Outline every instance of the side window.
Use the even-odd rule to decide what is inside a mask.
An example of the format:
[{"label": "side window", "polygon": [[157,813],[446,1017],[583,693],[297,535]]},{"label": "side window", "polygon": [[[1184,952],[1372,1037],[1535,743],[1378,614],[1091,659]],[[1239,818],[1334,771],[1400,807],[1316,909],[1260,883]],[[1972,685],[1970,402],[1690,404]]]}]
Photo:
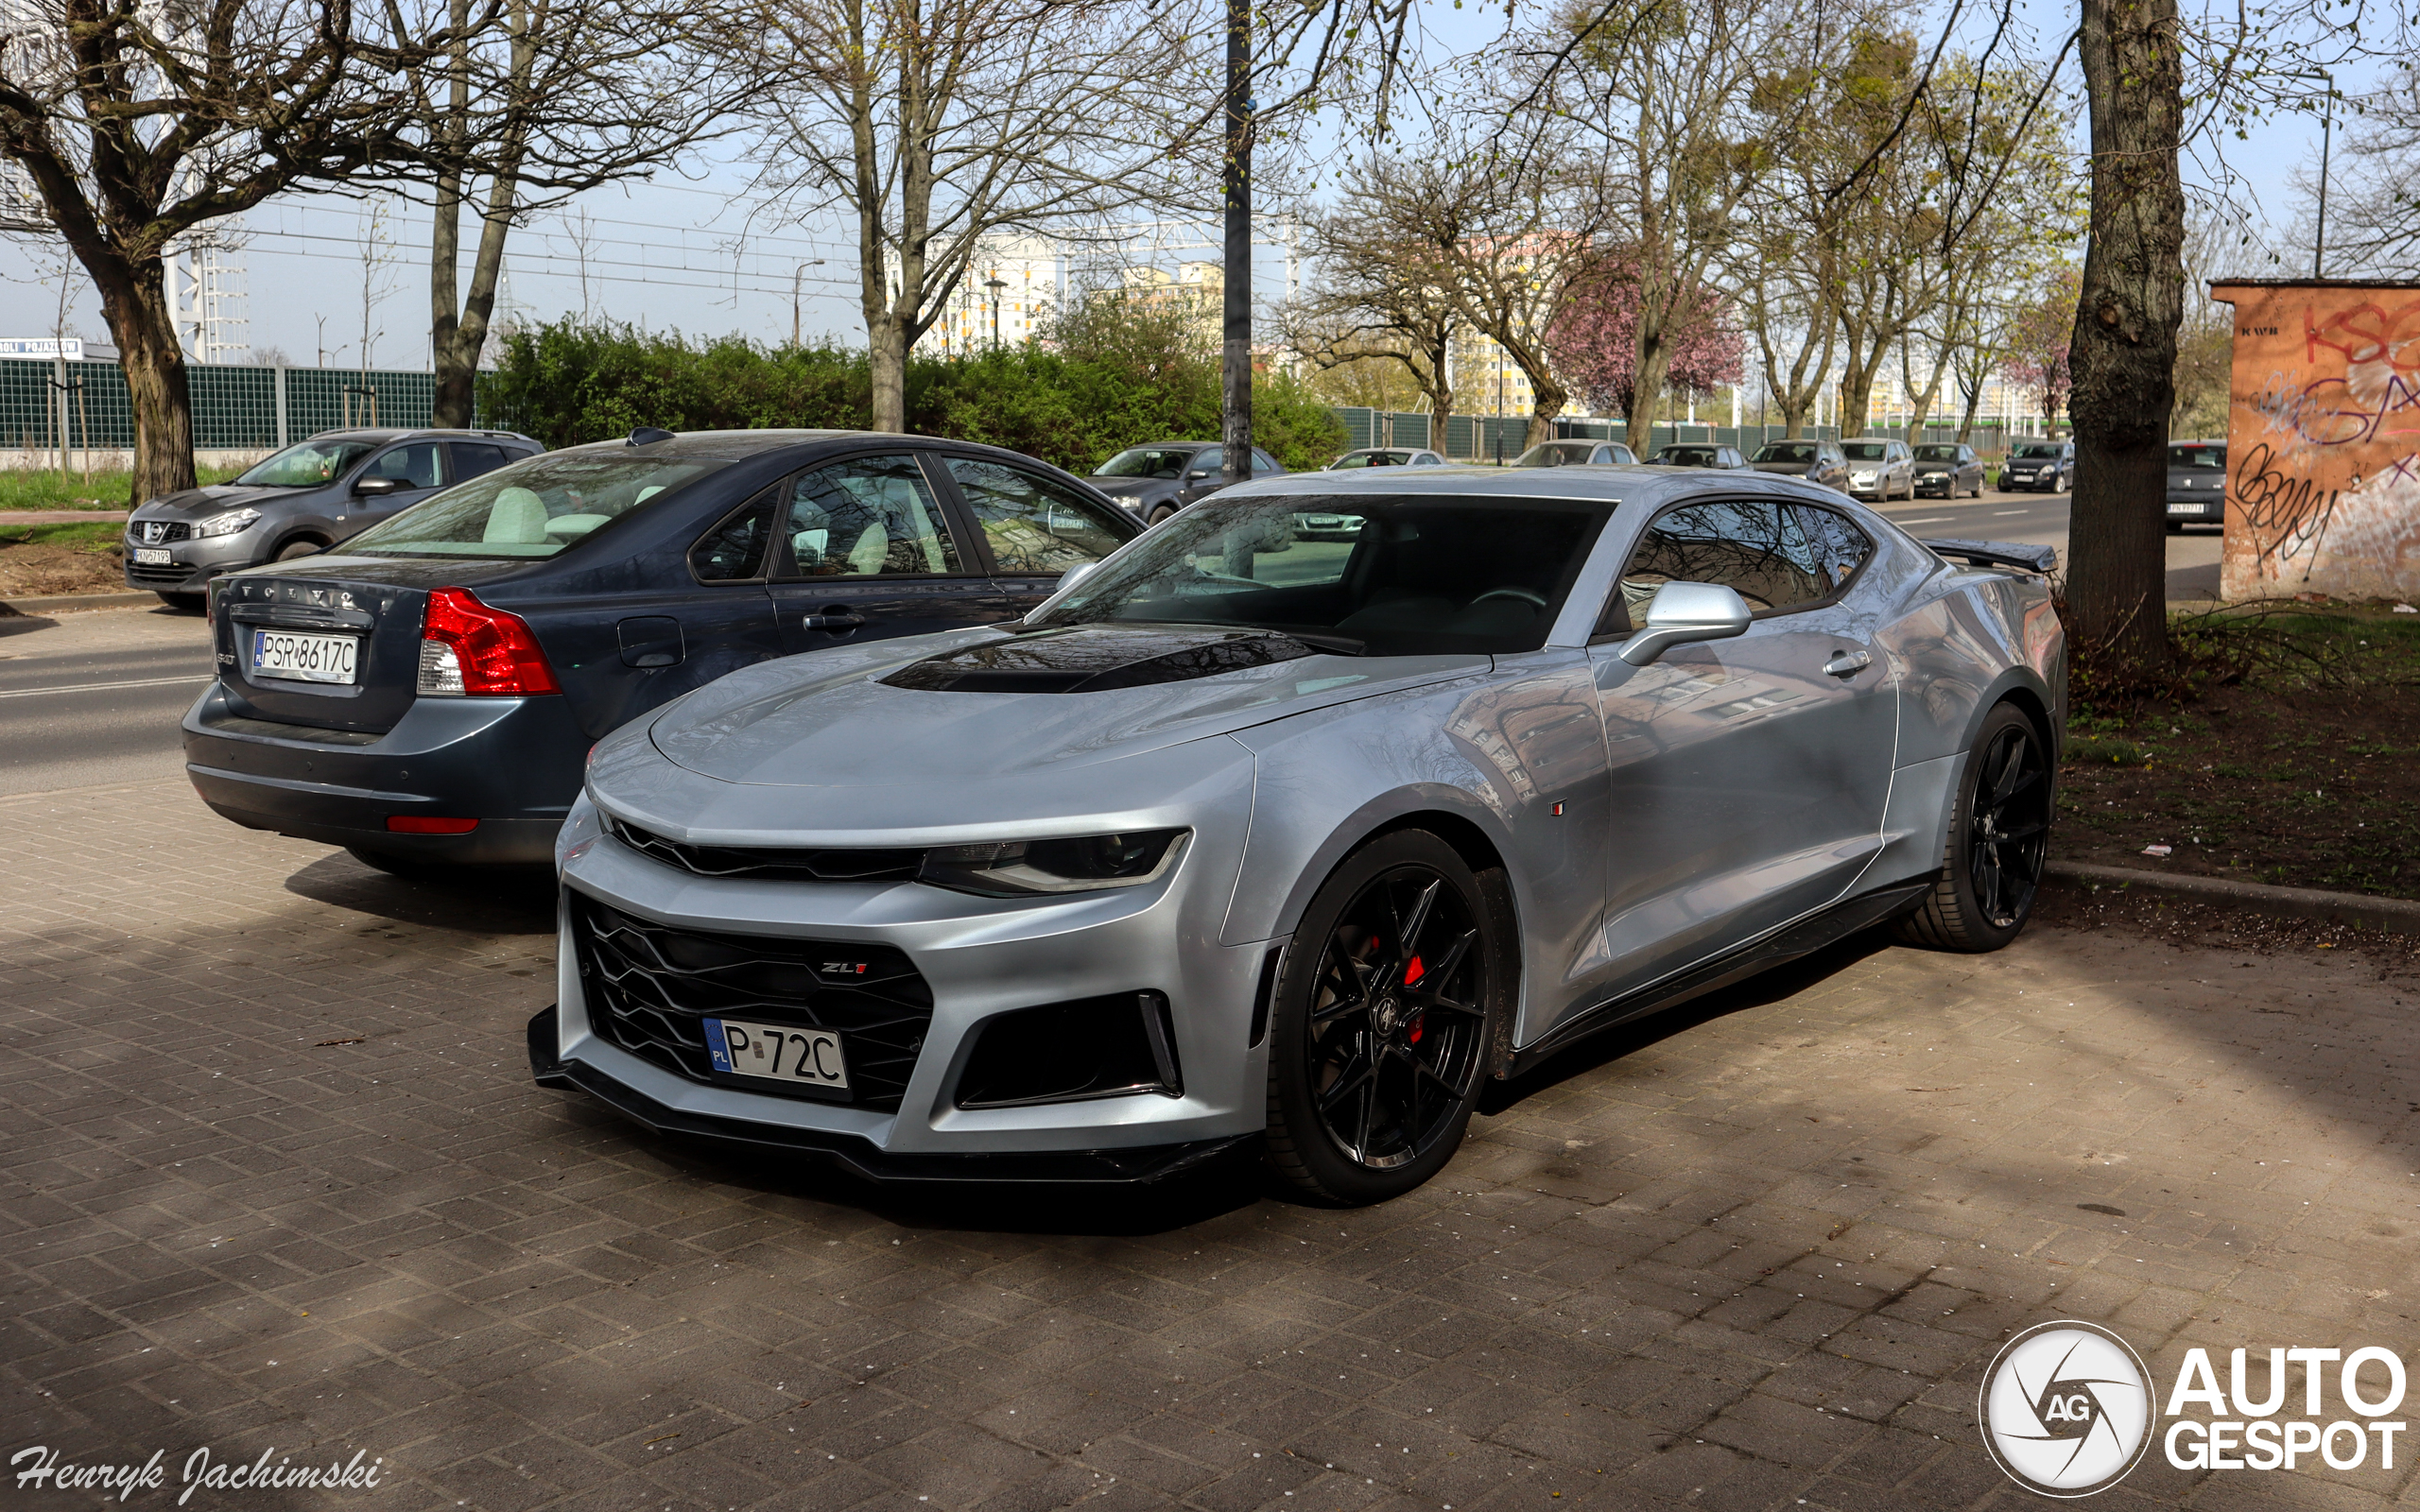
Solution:
[{"label": "side window", "polygon": [[788,485],[781,544],[786,560],[783,576],[804,578],[957,573],[962,570],[959,551],[915,458],[906,454],[852,458],[799,476]]},{"label": "side window", "polygon": [[437,488],[441,484],[437,441],[420,441],[396,446],[379,455],[364,472],[363,476],[395,479],[406,488]]},{"label": "side window", "polygon": [[1754,613],[1771,612],[1828,596],[1830,585],[1816,575],[1795,527],[1785,529],[1781,510],[1765,501],[1727,501],[1678,507],[1657,517],[1643,534],[1620,580],[1619,590],[1632,623],[1643,623],[1645,607],[1664,581],[1718,583],[1735,589]]},{"label": "side window", "polygon": [[1277,469],[1276,461],[1265,453],[1256,448],[1253,452],[1253,470],[1255,474],[1274,472]]},{"label": "side window", "polygon": [[1838,592],[1857,572],[1873,552],[1873,542],[1858,526],[1840,512],[1815,506],[1792,503],[1786,507],[1791,522],[1788,535],[1794,557],[1823,584],[1822,597]]},{"label": "side window", "polygon": [[997,463],[952,456],[946,463],[989,545],[999,573],[1057,575],[1076,566],[1100,559],[1123,543],[1124,537],[1110,524],[1105,508],[1045,478]]},{"label": "side window", "polygon": [[458,483],[500,468],[511,459],[500,446],[485,443],[456,441],[450,444],[455,481]]},{"label": "side window", "polygon": [[722,521],[693,546],[688,558],[694,576],[701,582],[751,581],[762,576],[759,565],[767,534],[767,525],[778,490],[768,490]]},{"label": "side window", "polygon": [[1205,472],[1214,478],[1221,474],[1223,467],[1223,450],[1218,446],[1204,450],[1195,455],[1185,468],[1188,479],[1194,474]]}]

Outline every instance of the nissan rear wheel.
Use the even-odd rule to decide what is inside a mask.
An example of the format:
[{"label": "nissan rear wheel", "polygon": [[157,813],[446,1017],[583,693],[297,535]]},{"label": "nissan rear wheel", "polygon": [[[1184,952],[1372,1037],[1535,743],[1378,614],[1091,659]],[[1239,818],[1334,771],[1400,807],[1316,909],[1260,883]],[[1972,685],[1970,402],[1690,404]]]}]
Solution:
[{"label": "nissan rear wheel", "polygon": [[1920,904],[1894,923],[1894,934],[1906,943],[1977,954],[2000,949],[2015,938],[2030,917],[2043,877],[2053,799],[2052,776],[2038,730],[2021,710],[2003,702],[1988,713],[1969,753],[1950,816],[1943,868]]},{"label": "nissan rear wheel", "polygon": [[1364,1205],[1401,1196],[1430,1179],[1454,1155],[1494,1059],[1498,1024],[1506,1022],[1514,968],[1510,891],[1500,868],[1475,873],[1453,848],[1429,831],[1405,830],[1382,836],[1347,858],[1316,893],[1289,947],[1272,1009],[1266,1152],[1274,1170],[1302,1192],[1340,1205]]}]

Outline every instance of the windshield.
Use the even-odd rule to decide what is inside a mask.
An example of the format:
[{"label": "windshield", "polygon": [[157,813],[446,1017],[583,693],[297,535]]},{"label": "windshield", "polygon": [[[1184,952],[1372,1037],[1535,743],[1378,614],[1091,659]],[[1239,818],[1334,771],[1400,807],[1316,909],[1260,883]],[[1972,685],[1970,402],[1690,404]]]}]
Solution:
[{"label": "windshield", "polygon": [[1135,447],[1120,452],[1096,469],[1093,476],[1173,479],[1181,475],[1197,448],[1187,447]]},{"label": "windshield", "polygon": [[2061,453],[2061,442],[2026,442],[2017,444],[2012,455],[2017,458],[2056,458]]},{"label": "windshield", "polygon": [[1511,464],[1516,467],[1541,467],[1587,463],[1595,443],[1582,442],[1547,442],[1525,452]]},{"label": "windshield", "polygon": [[1959,460],[1957,447],[1953,445],[1925,445],[1915,448],[1914,455],[1917,459],[1925,461],[1953,463]]},{"label": "windshield", "polygon": [[2223,471],[2226,465],[2225,449],[2224,445],[2177,445],[2169,447],[2169,464],[2170,468]]},{"label": "windshield", "polygon": [[1348,638],[1374,655],[1516,652],[1540,647],[1581,565],[1613,507],[1612,502],[1499,502],[1365,494],[1322,497],[1289,494],[1197,504],[1124,549],[1036,619],[1041,627],[1118,623],[1206,625]]},{"label": "windshield", "polygon": [[329,439],[301,442],[277,453],[251,467],[233,481],[237,485],[308,488],[330,482],[345,472],[378,443],[359,440]]},{"label": "windshield", "polygon": [[1886,444],[1881,442],[1852,442],[1843,443],[1843,454],[1849,460],[1876,461],[1884,459],[1886,455]]},{"label": "windshield", "polygon": [[508,466],[444,491],[353,538],[342,549],[346,554],[400,557],[547,558],[660,497],[727,465],[726,460],[642,455],[618,446],[611,451],[581,450],[545,455]]},{"label": "windshield", "polygon": [[1760,463],[1812,464],[1818,460],[1817,450],[1812,443],[1775,443],[1760,448],[1754,460]]}]

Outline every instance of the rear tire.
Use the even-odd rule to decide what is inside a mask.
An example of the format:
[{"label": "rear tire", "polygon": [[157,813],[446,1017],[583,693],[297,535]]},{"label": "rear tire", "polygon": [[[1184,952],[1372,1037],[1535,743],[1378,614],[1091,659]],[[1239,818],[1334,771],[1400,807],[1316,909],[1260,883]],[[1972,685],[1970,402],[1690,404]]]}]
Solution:
[{"label": "rear tire", "polygon": [[1943,867],[1919,906],[1893,922],[1893,934],[1901,942],[1949,951],[1981,953],[2002,949],[2022,932],[2037,896],[2046,858],[2053,786],[2046,750],[2032,721],[2013,705],[2002,702],[1987,715],[1971,749],[1951,814]]},{"label": "rear tire", "polygon": [[207,606],[207,593],[155,591],[157,595],[166,607],[183,613],[202,613]]},{"label": "rear tire", "polygon": [[1304,1194],[1331,1204],[1356,1206],[1389,1200],[1415,1190],[1443,1168],[1459,1147],[1471,1111],[1495,1062],[1500,1027],[1508,1022],[1515,957],[1509,889],[1499,868],[1475,874],[1454,849],[1429,831],[1405,830],[1381,836],[1348,857],[1316,892],[1293,938],[1276,991],[1270,1036],[1266,1158],[1275,1173]]}]

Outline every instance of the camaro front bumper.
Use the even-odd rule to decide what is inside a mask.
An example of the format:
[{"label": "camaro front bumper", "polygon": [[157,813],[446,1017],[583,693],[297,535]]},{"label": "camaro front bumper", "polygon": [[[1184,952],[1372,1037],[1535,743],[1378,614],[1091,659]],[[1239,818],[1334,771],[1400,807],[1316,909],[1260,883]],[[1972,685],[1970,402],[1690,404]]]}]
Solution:
[{"label": "camaro front bumper", "polygon": [[[559,1005],[530,1023],[532,1074],[542,1085],[579,1090],[648,1128],[821,1156],[875,1179],[1150,1180],[1185,1169],[1261,1132],[1266,1117],[1265,1005],[1282,942],[1221,945],[1219,932],[1235,883],[1240,838],[1194,833],[1166,875],[1140,886],[1016,899],[978,897],[910,881],[808,882],[696,874],[601,833],[596,811],[583,799],[563,830]],[[1134,1090],[1002,1086],[993,1056],[1003,1054],[1046,1081],[1057,1058],[1073,1066],[1093,1050],[1092,1036],[1046,1034],[1104,1005],[1139,1004],[1163,1012],[1171,1083]],[[724,1073],[706,1048],[707,1018],[838,1033],[851,1081],[838,1092]],[[880,1026],[861,1029],[863,996],[878,990],[887,1008]]]}]

